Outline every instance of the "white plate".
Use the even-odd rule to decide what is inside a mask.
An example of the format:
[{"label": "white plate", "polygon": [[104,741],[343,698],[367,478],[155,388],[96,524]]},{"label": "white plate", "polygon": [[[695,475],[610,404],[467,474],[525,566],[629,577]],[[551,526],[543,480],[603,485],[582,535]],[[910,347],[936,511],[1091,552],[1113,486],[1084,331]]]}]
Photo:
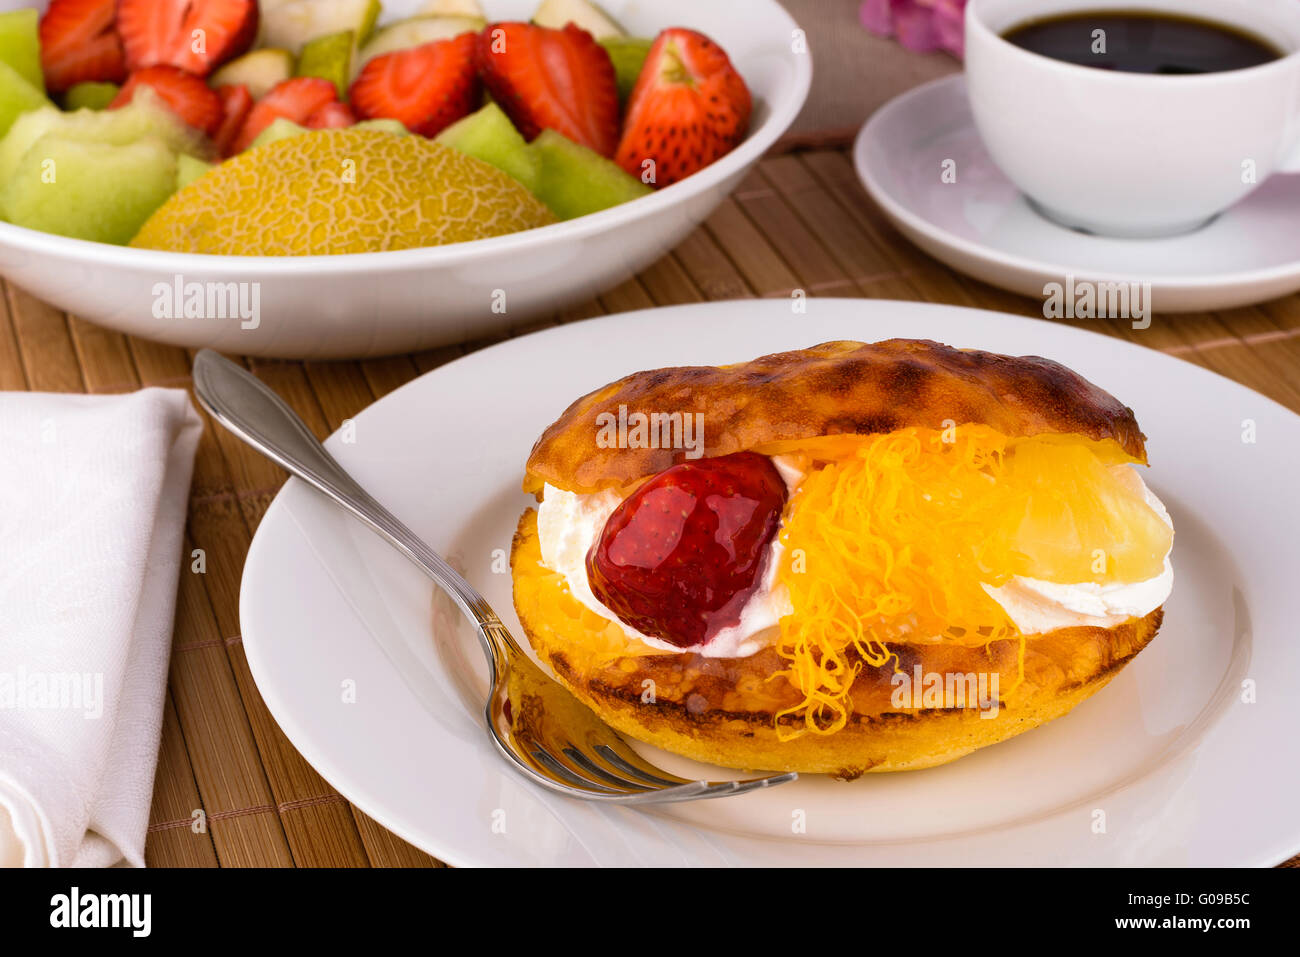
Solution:
[{"label": "white plate", "polygon": [[[1278,175],[1202,229],[1183,236],[1152,240],[1116,239],[1085,234],[1054,223],[1040,215],[992,162],[974,126],[963,75],[933,81],[898,97],[879,110],[859,133],[854,150],[855,168],[866,189],[895,224],[912,242],[952,267],[990,283],[1035,298],[1043,298],[1045,283],[1063,283],[1067,275],[1079,280],[1151,283],[1151,306],[1157,313],[1224,309],[1268,300],[1300,290],[1300,175]],[[956,183],[942,182],[943,163],[955,162]]]},{"label": "white plate", "polygon": [[[0,275],[62,309],[122,332],[184,347],[208,347],[244,355],[308,358],[357,357],[414,351],[486,335],[592,298],[665,255],[714,209],[795,119],[808,93],[812,71],[810,55],[792,42],[796,25],[776,0],[602,0],[602,4],[633,34],[652,36],[668,26],[688,26],[712,36],[727,52],[753,92],[755,106],[750,133],[741,146],[702,171],[652,195],[579,219],[503,237],[438,247],[336,256],[290,257],[230,257],[140,250],[55,236],[0,222]],[[259,283],[260,324],[245,329],[239,318],[158,318],[153,313],[156,284],[174,285],[178,276],[185,282]],[[495,20],[528,19],[540,0],[482,0],[486,13]],[[384,0],[384,21],[400,20],[416,8],[418,0]]]},{"label": "white plate", "polygon": [[[327,443],[345,466],[480,588],[511,628],[517,628],[503,558],[527,498],[519,490],[525,460],[536,437],[573,399],[625,373],[663,365],[725,363],[836,339],[907,336],[1064,361],[1132,406],[1149,438],[1150,482],[1175,517],[1177,583],[1159,637],[1110,686],[1061,720],[941,768],[841,782],[812,777],[766,792],[649,812],[599,807],[550,795],[523,782],[496,756],[479,723],[487,675],[477,644],[417,571],[377,538],[295,479],[286,484],[259,527],[245,566],[241,598],[242,637],[253,674],[276,720],[308,760],[353,803],[416,846],[456,865],[919,864],[1275,864],[1300,848],[1299,643],[1294,637],[1300,504],[1293,491],[1300,418],[1269,400],[1192,365],[1120,341],[1052,324],[970,309],[888,301],[814,299],[801,317],[779,302],[734,302],[668,308],[573,324],[503,343],[438,369],[389,395],[356,417],[354,443]],[[1258,682],[1257,704],[1238,700],[1245,679]],[[1258,443],[1241,442],[1245,419],[1254,420]],[[354,682],[356,703],[342,703],[344,682]],[[1105,813],[1106,833],[1093,833],[1096,810]],[[791,833],[801,811],[807,833]]]}]

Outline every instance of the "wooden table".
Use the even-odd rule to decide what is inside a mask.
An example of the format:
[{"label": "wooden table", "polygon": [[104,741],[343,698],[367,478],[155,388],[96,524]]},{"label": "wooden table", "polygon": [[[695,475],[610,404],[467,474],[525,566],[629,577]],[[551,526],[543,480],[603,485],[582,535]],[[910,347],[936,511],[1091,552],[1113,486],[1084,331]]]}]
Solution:
[{"label": "wooden table", "polygon": [[[206,574],[182,569],[164,724],[146,854],[152,866],[442,866],[391,834],[346,801],[307,764],[273,721],[254,685],[241,644],[237,597],[244,556],[264,511],[286,477],[285,473],[208,421],[195,464],[185,547],[206,550]],[[754,297],[788,297],[798,288],[808,295],[923,300],[996,309],[1041,318],[1043,303],[1009,294],[957,274],[915,249],[897,234],[861,189],[845,154],[835,149],[770,157],[703,226],[668,256],[588,305],[525,329],[658,305]],[[152,385],[190,387],[190,357],[187,351],[113,333],[68,316],[9,285],[0,301],[0,389],[111,393]],[[1226,375],[1300,412],[1300,295],[1230,312],[1156,317],[1149,330],[1133,330],[1128,322],[1078,321],[1073,324],[1130,340]],[[355,362],[246,361],[249,367],[287,399],[322,438],[374,401],[421,373],[490,343],[481,341],[408,356]],[[206,831],[191,827],[197,809],[206,814]]]}]

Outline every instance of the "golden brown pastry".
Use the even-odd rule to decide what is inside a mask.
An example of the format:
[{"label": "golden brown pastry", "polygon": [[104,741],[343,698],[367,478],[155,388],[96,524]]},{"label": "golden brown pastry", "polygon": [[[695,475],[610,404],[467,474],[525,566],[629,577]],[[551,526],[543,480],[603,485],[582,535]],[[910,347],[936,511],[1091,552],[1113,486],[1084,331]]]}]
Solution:
[{"label": "golden brown pastry", "polygon": [[957,350],[934,342],[892,340],[875,344],[836,342],[732,366],[661,369],[632,375],[578,400],[538,439],[523,484],[542,504],[520,517],[512,560],[516,609],[534,650],[564,684],[616,729],[694,759],[735,768],[824,772],[842,777],[938,765],[1056,718],[1102,687],[1155,636],[1172,579],[1168,558],[1173,532],[1167,514],[1132,467],[1146,462],[1144,439],[1130,408],[1051,360]]}]

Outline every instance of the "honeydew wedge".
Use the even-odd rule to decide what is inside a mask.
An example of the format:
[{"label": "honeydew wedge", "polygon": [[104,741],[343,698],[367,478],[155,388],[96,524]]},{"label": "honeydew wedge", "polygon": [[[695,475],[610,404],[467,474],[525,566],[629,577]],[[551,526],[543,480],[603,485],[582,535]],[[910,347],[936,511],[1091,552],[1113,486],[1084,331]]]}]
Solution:
[{"label": "honeydew wedge", "polygon": [[609,37],[626,35],[621,26],[601,8],[588,0],[542,0],[531,21],[536,25],[556,29],[562,29],[570,22],[590,33],[598,41]]},{"label": "honeydew wedge", "polygon": [[414,17],[392,23],[379,29],[361,49],[356,58],[353,73],[353,78],[370,59],[388,53],[454,37],[466,32],[479,32],[485,27],[487,21],[480,17]]},{"label": "honeydew wedge", "polygon": [[40,48],[38,32],[38,13],[33,7],[0,14],[0,62],[6,63],[41,93],[45,93],[44,78],[40,60]]},{"label": "honeydew wedge", "polygon": [[176,190],[180,190],[216,166],[217,164],[208,162],[186,154],[179,154],[176,159]]},{"label": "honeydew wedge", "polygon": [[16,121],[24,114],[46,107],[53,107],[42,91],[31,84],[14,68],[7,63],[0,61],[0,136],[5,135]]},{"label": "honeydew wedge", "polygon": [[435,141],[490,164],[505,172],[536,195],[540,182],[541,157],[532,150],[501,108],[495,102],[489,104],[451,125],[438,134]]},{"label": "honeydew wedge", "polygon": [[360,44],[368,41],[381,8],[380,0],[290,0],[269,9],[262,8],[262,46],[283,48],[297,56],[312,39],[351,30]]},{"label": "honeydew wedge", "polygon": [[160,103],[149,88],[140,88],[130,104],[118,109],[101,111],[83,110],[67,113],[50,105],[25,113],[18,117],[0,142],[0,189],[9,181],[20,160],[35,142],[48,134],[75,141],[124,145],[147,139],[159,140],[173,153],[185,153],[200,157],[208,155],[210,147],[200,136]]},{"label": "honeydew wedge", "polygon": [[99,110],[106,109],[117,95],[120,89],[117,85],[109,82],[99,82],[87,81],[73,85],[63,96],[64,109],[71,111],[82,109]]},{"label": "honeydew wedge", "polygon": [[535,193],[560,219],[571,219],[606,209],[651,194],[651,188],[610,160],[550,129],[545,129],[529,146],[539,159],[539,181]]},{"label": "honeydew wedge", "polygon": [[249,52],[227,63],[212,74],[209,79],[209,85],[213,87],[224,85],[245,85],[254,100],[260,99],[276,85],[292,77],[295,69],[294,56],[287,49],[273,48],[264,48]]},{"label": "honeydew wedge", "polygon": [[125,145],[77,140],[49,133],[30,145],[0,189],[0,206],[10,223],[50,233],[114,244],[127,244],[148,218],[175,190],[177,181],[177,156],[160,140],[149,138]]},{"label": "honeydew wedge", "polygon": [[325,79],[335,84],[340,99],[345,98],[352,74],[351,64],[357,52],[354,31],[349,30],[314,38],[304,46],[294,74],[301,77],[317,77]]}]

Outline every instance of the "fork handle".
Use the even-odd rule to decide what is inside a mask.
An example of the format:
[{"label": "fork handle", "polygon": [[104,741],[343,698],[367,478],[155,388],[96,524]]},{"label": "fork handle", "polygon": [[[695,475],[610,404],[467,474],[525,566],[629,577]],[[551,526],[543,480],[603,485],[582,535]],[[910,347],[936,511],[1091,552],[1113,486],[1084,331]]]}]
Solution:
[{"label": "fork handle", "polygon": [[505,672],[505,662],[518,647],[484,597],[437,553],[358,484],[321,444],[303,421],[275,392],[248,371],[211,350],[205,348],[197,353],[193,365],[194,388],[198,399],[219,424],[322,493],[384,537],[444,590],[473,624],[495,676]]}]

